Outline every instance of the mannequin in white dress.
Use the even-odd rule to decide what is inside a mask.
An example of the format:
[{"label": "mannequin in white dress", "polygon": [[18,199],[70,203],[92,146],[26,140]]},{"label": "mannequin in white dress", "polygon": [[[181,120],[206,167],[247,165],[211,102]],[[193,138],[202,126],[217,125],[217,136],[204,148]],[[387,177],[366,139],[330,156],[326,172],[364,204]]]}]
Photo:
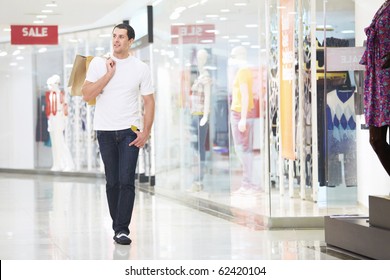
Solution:
[{"label": "mannequin in white dress", "polygon": [[60,77],[57,75],[53,75],[47,80],[47,84],[49,91],[46,92],[46,112],[48,119],[48,130],[50,134],[52,149],[52,155],[53,163],[51,169],[53,171],[70,171],[74,169],[74,163],[69,149],[66,144],[64,133],[67,114],[68,116],[68,109],[65,100],[64,93],[60,89]]}]

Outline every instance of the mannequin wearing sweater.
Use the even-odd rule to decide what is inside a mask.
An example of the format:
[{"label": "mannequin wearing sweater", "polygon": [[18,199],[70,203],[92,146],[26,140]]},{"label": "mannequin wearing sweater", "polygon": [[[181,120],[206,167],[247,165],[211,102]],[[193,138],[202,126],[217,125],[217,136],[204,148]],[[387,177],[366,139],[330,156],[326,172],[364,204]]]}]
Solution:
[{"label": "mannequin wearing sweater", "polygon": [[201,48],[197,53],[198,76],[191,88],[192,93],[191,98],[191,112],[192,122],[191,126],[192,134],[197,136],[193,138],[197,140],[192,143],[199,162],[198,168],[195,168],[195,172],[193,180],[192,191],[199,191],[203,189],[203,180],[205,168],[206,141],[207,133],[209,126],[208,119],[210,111],[211,80],[209,73],[205,68],[206,63],[208,59],[208,52]]},{"label": "mannequin wearing sweater", "polygon": [[70,151],[66,144],[64,134],[66,119],[68,112],[67,105],[65,101],[64,93],[59,89],[60,81],[60,77],[57,75],[53,75],[47,80],[47,84],[49,91],[46,92],[46,112],[48,119],[48,130],[50,134],[52,149],[52,154],[53,164],[51,170],[54,171],[70,171],[74,169],[74,165]]},{"label": "mannequin wearing sweater", "polygon": [[254,108],[253,87],[253,78],[252,71],[249,67],[247,61],[247,52],[245,48],[241,46],[239,46],[232,49],[231,54],[231,62],[237,69],[233,82],[232,93],[231,116],[231,128],[235,151],[242,165],[242,170],[241,187],[233,193],[237,194],[245,194],[252,195],[257,194],[259,190],[257,186],[258,182],[252,182],[253,174],[253,119],[248,117],[248,113]]}]

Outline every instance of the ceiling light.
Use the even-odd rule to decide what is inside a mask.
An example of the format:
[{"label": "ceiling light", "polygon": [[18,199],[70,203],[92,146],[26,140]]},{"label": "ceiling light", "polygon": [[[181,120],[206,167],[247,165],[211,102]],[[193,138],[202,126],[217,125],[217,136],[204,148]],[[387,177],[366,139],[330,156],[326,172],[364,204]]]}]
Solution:
[{"label": "ceiling light", "polygon": [[16,66],[19,65],[15,62],[12,62],[8,65],[12,66]]},{"label": "ceiling light", "polygon": [[4,28],[3,31],[8,32],[12,31],[11,30],[11,28]]},{"label": "ceiling light", "polygon": [[15,56],[20,54],[22,52],[20,50],[16,50],[11,54]]},{"label": "ceiling light", "polygon": [[219,34],[219,31],[218,30],[208,29],[210,30],[205,30],[205,33],[208,33]]},{"label": "ceiling light", "polygon": [[228,9],[221,9],[220,12],[223,13],[227,13],[231,11]]},{"label": "ceiling light", "polygon": [[0,57],[6,56],[8,53],[6,51],[2,51],[1,53],[0,51]]},{"label": "ceiling light", "polygon": [[58,6],[56,2],[54,1],[51,3],[49,3],[44,6],[48,7],[57,7]]},{"label": "ceiling light", "polygon": [[192,8],[198,6],[199,4],[199,2],[197,2],[193,4],[188,6],[188,8]]},{"label": "ceiling light", "polygon": [[205,22],[204,20],[198,20],[197,19],[196,24],[201,24]]},{"label": "ceiling light", "polygon": [[42,20],[34,20],[33,23],[36,24],[41,24],[45,22]]},{"label": "ceiling light", "polygon": [[342,31],[341,32],[341,33],[346,34],[352,34],[356,32],[353,30],[344,30]]},{"label": "ceiling light", "polygon": [[180,13],[184,11],[185,9],[186,11],[186,7],[179,7],[175,9],[175,12]]},{"label": "ceiling light", "polygon": [[17,55],[16,60],[23,60],[25,58],[22,56],[18,56]]},{"label": "ceiling light", "polygon": [[210,15],[206,15],[206,18],[218,18],[219,16],[220,15],[208,14]]},{"label": "ceiling light", "polygon": [[226,17],[222,17],[218,19],[221,21],[226,21],[228,19]]},{"label": "ceiling light", "polygon": [[175,20],[179,18],[180,17],[180,13],[174,12],[170,15],[170,19],[173,20]]},{"label": "ceiling light", "polygon": [[245,27],[250,28],[256,28],[259,26],[256,24],[248,24],[246,25],[245,26]]},{"label": "ceiling light", "polygon": [[39,53],[43,53],[47,51],[47,48],[43,47],[44,48],[40,48],[38,51]]},{"label": "ceiling light", "polygon": [[36,18],[42,19],[47,18],[47,15],[37,15]]},{"label": "ceiling light", "polygon": [[233,5],[237,6],[247,6],[247,3],[242,2],[238,2]]},{"label": "ceiling light", "polygon": [[211,40],[208,40],[204,39],[206,40],[201,40],[201,43],[206,43],[204,44],[208,43],[212,43],[215,41]]},{"label": "ceiling light", "polygon": [[53,13],[53,10],[45,9],[46,10],[41,10],[42,13]]}]

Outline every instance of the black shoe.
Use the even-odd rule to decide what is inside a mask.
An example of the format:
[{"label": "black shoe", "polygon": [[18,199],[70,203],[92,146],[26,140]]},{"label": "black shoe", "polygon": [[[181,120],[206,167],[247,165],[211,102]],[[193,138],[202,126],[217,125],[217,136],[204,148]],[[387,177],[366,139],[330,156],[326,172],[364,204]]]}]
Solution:
[{"label": "black shoe", "polygon": [[114,238],[115,242],[122,245],[128,245],[133,241],[124,233],[119,233],[114,236]]}]

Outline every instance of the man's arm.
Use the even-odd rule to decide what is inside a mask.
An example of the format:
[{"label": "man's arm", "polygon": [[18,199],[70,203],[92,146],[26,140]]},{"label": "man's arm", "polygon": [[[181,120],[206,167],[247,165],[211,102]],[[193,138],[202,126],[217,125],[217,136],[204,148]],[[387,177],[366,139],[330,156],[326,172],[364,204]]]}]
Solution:
[{"label": "man's arm", "polygon": [[115,72],[116,67],[115,63],[116,62],[111,59],[107,59],[106,63],[107,73],[95,82],[91,82],[86,80],[83,85],[81,90],[83,95],[83,100],[87,102],[91,101],[95,98],[102,92],[104,88],[111,79]]},{"label": "man's arm", "polygon": [[155,109],[155,103],[154,94],[148,94],[150,95],[145,95],[143,96],[144,108],[144,123],[143,130],[139,132],[137,131],[136,130],[137,137],[134,141],[129,144],[129,146],[134,145],[137,147],[142,148],[145,144],[149,138],[154,119]]}]

